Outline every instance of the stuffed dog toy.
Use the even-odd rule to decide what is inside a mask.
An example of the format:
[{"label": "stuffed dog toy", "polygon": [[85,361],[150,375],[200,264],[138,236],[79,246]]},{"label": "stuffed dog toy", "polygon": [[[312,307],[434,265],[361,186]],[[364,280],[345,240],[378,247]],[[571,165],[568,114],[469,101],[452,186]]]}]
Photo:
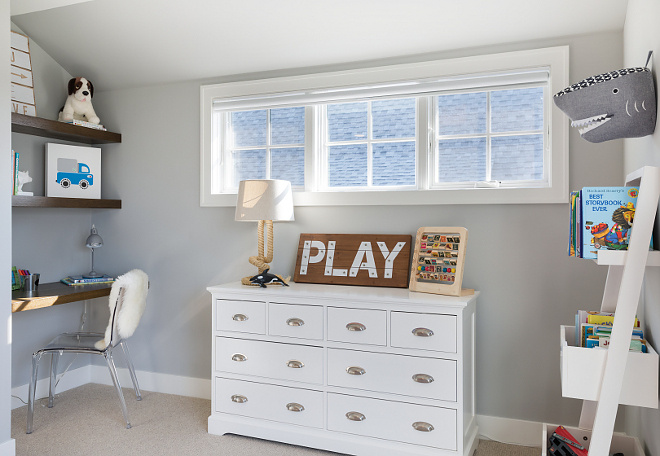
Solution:
[{"label": "stuffed dog toy", "polygon": [[81,77],[77,77],[70,80],[68,84],[68,96],[64,106],[60,112],[58,120],[63,121],[70,121],[74,119],[85,121],[95,124],[100,124],[100,119],[96,115],[92,105],[92,100],[94,89],[92,83],[86,79]]}]

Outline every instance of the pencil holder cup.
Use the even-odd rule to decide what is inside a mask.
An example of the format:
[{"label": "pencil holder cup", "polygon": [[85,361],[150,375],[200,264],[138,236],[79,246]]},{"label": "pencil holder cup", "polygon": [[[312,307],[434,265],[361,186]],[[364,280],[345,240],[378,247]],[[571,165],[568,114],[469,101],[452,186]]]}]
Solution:
[{"label": "pencil holder cup", "polygon": [[29,274],[31,275],[22,276],[23,288],[23,290],[28,291],[32,291],[36,290],[39,284],[39,282],[40,274]]}]

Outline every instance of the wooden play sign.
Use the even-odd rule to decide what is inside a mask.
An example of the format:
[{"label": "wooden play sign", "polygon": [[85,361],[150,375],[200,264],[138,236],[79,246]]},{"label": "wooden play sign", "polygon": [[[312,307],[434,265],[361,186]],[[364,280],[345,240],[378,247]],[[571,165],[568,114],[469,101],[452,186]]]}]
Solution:
[{"label": "wooden play sign", "polygon": [[294,282],[393,287],[407,288],[410,268],[410,256],[412,237],[408,235],[333,234],[300,234]]}]

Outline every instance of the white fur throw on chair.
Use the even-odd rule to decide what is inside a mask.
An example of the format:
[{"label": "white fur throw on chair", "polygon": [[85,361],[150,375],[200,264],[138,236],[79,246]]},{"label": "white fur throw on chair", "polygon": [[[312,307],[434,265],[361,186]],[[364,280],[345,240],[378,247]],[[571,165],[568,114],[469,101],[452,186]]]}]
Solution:
[{"label": "white fur throw on chair", "polygon": [[123,300],[117,316],[117,332],[120,338],[123,339],[130,337],[134,332],[137,327],[145,308],[149,284],[149,280],[146,273],[138,269],[134,269],[118,277],[112,286],[109,298],[110,317],[108,326],[105,332],[105,338],[97,342],[94,346],[101,351],[110,344],[112,328],[112,324],[113,314],[119,294],[119,290],[123,287]]}]

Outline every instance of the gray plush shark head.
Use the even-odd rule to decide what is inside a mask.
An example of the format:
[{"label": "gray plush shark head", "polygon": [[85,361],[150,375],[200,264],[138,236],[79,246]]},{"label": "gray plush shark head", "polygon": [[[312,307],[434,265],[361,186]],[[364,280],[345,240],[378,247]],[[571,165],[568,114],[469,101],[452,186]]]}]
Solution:
[{"label": "gray plush shark head", "polygon": [[598,143],[612,139],[642,137],[653,133],[656,121],[656,100],[652,72],[647,68],[628,68],[591,77],[573,85],[554,95],[554,102],[571,120],[571,126],[578,128],[582,137],[589,142]]}]

